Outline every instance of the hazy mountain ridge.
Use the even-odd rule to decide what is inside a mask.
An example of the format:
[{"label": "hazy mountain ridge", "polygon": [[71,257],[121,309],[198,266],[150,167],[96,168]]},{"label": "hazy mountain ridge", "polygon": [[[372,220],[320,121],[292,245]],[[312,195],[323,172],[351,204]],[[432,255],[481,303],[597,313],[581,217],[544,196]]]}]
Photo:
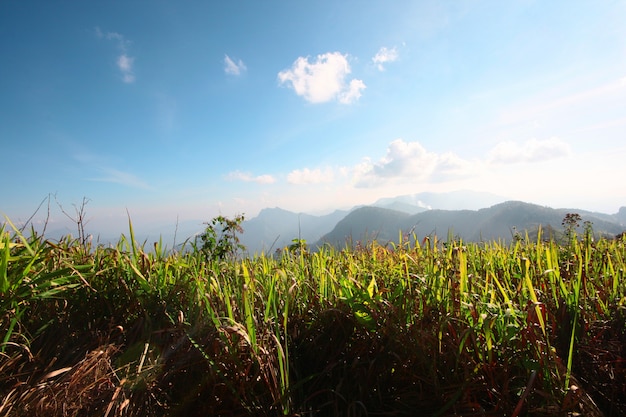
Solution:
[{"label": "hazy mountain ridge", "polygon": [[466,190],[455,191],[442,193],[428,192],[404,195],[388,198],[382,198],[376,201],[373,206],[388,208],[395,208],[401,210],[402,207],[412,207],[412,210],[418,210],[415,214],[429,209],[456,210],[464,209],[469,210],[476,210],[501,203],[511,199],[491,193]]},{"label": "hazy mountain ridge", "polygon": [[[502,197],[487,193],[475,193],[468,190],[448,193],[423,193],[380,199],[370,205],[357,206],[349,210],[338,210],[327,215],[317,216],[304,213],[296,213],[278,208],[263,209],[258,216],[243,223],[244,234],[241,241],[248,249],[249,254],[278,249],[289,245],[296,238],[305,239],[312,247],[328,243],[341,247],[347,244],[376,239],[382,242],[397,242],[401,233],[415,233],[419,238],[435,234],[444,240],[450,233],[469,241],[510,239],[516,231],[524,234],[527,230],[532,236],[541,224],[545,234],[551,229],[563,230],[561,223],[566,213],[578,213],[582,216],[581,229],[584,221],[591,221],[595,232],[610,235],[621,233],[626,227],[626,206],[615,214],[598,213],[572,208],[553,208],[517,201],[507,201]],[[475,209],[482,204],[489,201],[497,203]],[[440,207],[455,207],[458,209],[444,209]]]},{"label": "hazy mountain ridge", "polygon": [[334,228],[340,220],[350,212],[346,210],[338,210],[326,215],[319,216],[303,213],[296,213],[277,208],[262,209],[256,217],[243,222],[242,227],[245,231],[241,237],[241,242],[247,249],[248,253],[253,254],[263,252],[269,252],[290,245],[293,239],[303,239],[309,242],[317,241]]},{"label": "hazy mountain ridge", "polygon": [[[409,215],[382,208],[371,210],[366,207],[360,208],[347,215],[333,230],[318,241],[317,245],[328,243],[337,246],[345,245],[347,231],[351,231],[350,239],[354,242],[371,240],[372,235],[382,242],[398,242],[399,233],[414,233],[419,238],[432,235],[445,239],[449,233],[468,241],[503,240],[510,240],[516,231],[524,235],[527,230],[532,235],[541,226],[545,234],[552,230],[563,230],[562,221],[567,213],[578,213],[582,218],[580,230],[582,232],[583,222],[590,221],[596,234],[611,236],[621,233],[625,227],[618,216],[573,209],[555,209],[534,204],[515,201],[507,201],[490,207],[477,210],[429,210],[413,215]],[[396,221],[392,220],[396,215]]]},{"label": "hazy mountain ridge", "polygon": [[331,232],[325,235],[318,241],[318,245],[327,242],[337,246],[341,246],[346,243],[356,243],[356,240],[374,240],[385,241],[399,238],[398,234],[411,216],[404,212],[383,208],[370,206],[366,206],[357,209],[351,212],[338,223]]},{"label": "hazy mountain ridge", "polygon": [[[446,239],[449,233],[473,241],[500,239],[509,240],[516,231],[534,233],[540,224],[545,231],[550,228],[562,230],[561,222],[566,213],[578,213],[584,221],[592,221],[594,232],[609,235],[619,234],[626,229],[626,207],[622,207],[614,214],[599,213],[573,208],[553,208],[517,201],[507,201],[502,197],[486,193],[475,193],[467,190],[448,193],[422,193],[379,199],[370,205],[356,206],[350,209],[339,210],[323,215],[293,212],[279,208],[264,208],[257,215],[242,222],[243,233],[240,237],[248,255],[268,253],[287,246],[295,239],[303,239],[312,246],[328,243],[342,247],[351,242],[376,239],[382,242],[398,242],[399,233],[415,233],[418,238],[435,234],[442,239]],[[199,220],[184,220],[174,224],[134,222],[135,239],[148,248],[161,239],[168,248],[180,249],[183,242],[192,240],[204,230],[209,219]],[[102,227],[95,221],[86,224],[86,232],[92,235],[95,243],[116,245],[121,235],[111,236],[113,231]],[[69,234],[78,235],[75,226],[56,228],[49,226],[45,235],[53,240]],[[476,208],[482,204],[494,201],[497,203]],[[121,232],[128,237],[129,232]]]},{"label": "hazy mountain ridge", "polygon": [[344,210],[337,210],[329,214],[319,216],[303,213],[297,213],[279,208],[268,208],[261,210],[257,216],[242,223],[244,231],[241,241],[246,247],[249,254],[272,251],[290,245],[293,239],[304,239],[310,244],[323,241],[323,237],[334,231],[342,235],[343,243],[351,236],[356,236],[360,229],[352,229],[351,220],[343,221],[351,214],[365,208],[365,212],[378,213],[378,216],[367,216],[361,212],[355,215],[365,217],[356,223],[367,223],[369,218],[373,222],[363,228],[369,238],[396,240],[403,221],[413,215],[426,212],[433,209],[458,208],[480,208],[504,201],[504,197],[488,193],[461,190],[452,192],[440,193],[426,192],[379,199],[372,204],[359,206]]}]

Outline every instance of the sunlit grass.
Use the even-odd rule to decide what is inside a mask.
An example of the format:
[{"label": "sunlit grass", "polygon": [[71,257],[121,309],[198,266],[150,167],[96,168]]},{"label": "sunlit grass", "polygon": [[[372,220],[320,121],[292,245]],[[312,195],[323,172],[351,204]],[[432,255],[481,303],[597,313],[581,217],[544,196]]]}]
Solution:
[{"label": "sunlit grass", "polygon": [[[624,339],[626,293],[624,241],[574,239],[567,246],[541,240],[518,239],[511,242],[472,243],[455,240],[400,238],[399,244],[383,246],[373,242],[341,250],[326,246],[314,252],[284,249],[273,255],[227,261],[209,258],[192,245],[178,252],[168,251],[159,241],[148,249],[135,240],[132,226],[114,247],[92,246],[69,237],[54,243],[34,234],[28,238],[8,222],[0,230],[0,338],[0,415],[222,415],[364,415],[371,413],[442,415],[481,413],[516,415],[520,413],[589,412],[589,393],[606,410],[625,411],[621,394],[626,382],[623,353],[615,344]],[[80,394],[44,402],[50,390],[66,390],[71,386],[80,387]],[[93,372],[93,382],[83,386],[78,372]]]}]

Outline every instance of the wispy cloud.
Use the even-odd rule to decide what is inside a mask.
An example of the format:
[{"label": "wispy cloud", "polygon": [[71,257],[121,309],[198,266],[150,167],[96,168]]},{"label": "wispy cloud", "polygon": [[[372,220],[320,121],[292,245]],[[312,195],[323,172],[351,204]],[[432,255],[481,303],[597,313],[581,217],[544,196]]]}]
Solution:
[{"label": "wispy cloud", "polygon": [[116,164],[111,162],[109,157],[101,154],[97,154],[78,145],[78,150],[74,149],[72,152],[72,156],[84,172],[91,172],[90,176],[86,176],[86,180],[96,182],[102,182],[119,184],[130,188],[147,189],[154,189],[149,184],[138,176],[132,173],[114,168]]},{"label": "wispy cloud", "polygon": [[348,80],[348,75],[352,72],[346,55],[336,52],[319,55],[311,63],[308,57],[299,57],[293,64],[291,68],[279,72],[278,77],[281,84],[285,84],[294,89],[297,95],[312,103],[321,103],[336,100],[344,104],[350,104],[359,99],[366,86],[362,80],[354,79]]},{"label": "wispy cloud", "polygon": [[385,47],[381,47],[380,49],[372,59],[373,62],[381,72],[385,70],[384,64],[398,60],[398,52],[396,47],[390,48]]},{"label": "wispy cloud", "polygon": [[565,157],[571,154],[571,149],[568,143],[556,137],[553,137],[546,140],[531,139],[521,144],[509,141],[504,141],[497,144],[490,152],[488,157],[489,162],[498,164],[527,163],[539,162],[554,159]]},{"label": "wispy cloud", "polygon": [[321,168],[311,169],[307,168],[292,170],[287,176],[287,181],[292,184],[300,185],[307,184],[312,184],[329,183],[333,182],[335,176],[332,168],[327,167],[325,168]]},{"label": "wispy cloud", "polygon": [[[534,94],[529,98],[514,105],[506,107],[501,111],[499,124],[508,125],[540,119],[553,121],[559,119],[572,120],[581,119],[587,121],[589,114],[611,114],[613,109],[619,112],[622,108],[626,94],[626,77],[613,79],[609,82],[589,87],[585,85],[580,86],[566,80],[553,90],[542,91]],[[602,108],[602,112],[598,112],[598,108]]]},{"label": "wispy cloud", "polygon": [[97,169],[101,172],[101,176],[90,178],[88,179],[91,181],[113,183],[132,188],[147,189],[151,189],[151,187],[144,181],[135,175],[131,173],[107,167],[101,167]]},{"label": "wispy cloud", "polygon": [[233,181],[254,182],[260,184],[272,184],[276,182],[276,179],[271,175],[267,174],[256,176],[246,172],[237,171],[233,171],[226,175],[226,179]]},{"label": "wispy cloud", "polygon": [[226,74],[234,75],[236,76],[240,75],[248,69],[241,59],[236,62],[227,55],[225,55],[224,62],[224,70]]},{"label": "wispy cloud", "polygon": [[115,42],[120,52],[116,60],[116,64],[121,74],[123,83],[133,83],[136,79],[134,72],[134,60],[135,58],[129,55],[129,47],[131,42],[124,37],[123,35],[116,32],[104,32],[98,27],[95,28],[95,33],[98,38],[110,40]]}]

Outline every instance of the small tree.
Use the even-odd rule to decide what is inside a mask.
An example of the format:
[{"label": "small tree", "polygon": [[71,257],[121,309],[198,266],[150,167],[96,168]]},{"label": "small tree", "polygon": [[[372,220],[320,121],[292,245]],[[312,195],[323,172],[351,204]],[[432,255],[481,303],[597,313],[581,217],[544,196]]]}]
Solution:
[{"label": "small tree", "polygon": [[244,221],[244,215],[241,214],[232,219],[221,215],[212,219],[211,222],[205,223],[207,226],[204,231],[200,236],[202,243],[201,249],[207,258],[221,261],[229,258],[235,259],[239,250],[245,250],[245,246],[240,243],[239,234],[243,233],[243,229],[240,224]]},{"label": "small tree", "polygon": [[565,229],[565,235],[569,242],[576,237],[576,230],[580,225],[582,218],[579,214],[575,213],[567,213],[562,221],[562,225]]}]

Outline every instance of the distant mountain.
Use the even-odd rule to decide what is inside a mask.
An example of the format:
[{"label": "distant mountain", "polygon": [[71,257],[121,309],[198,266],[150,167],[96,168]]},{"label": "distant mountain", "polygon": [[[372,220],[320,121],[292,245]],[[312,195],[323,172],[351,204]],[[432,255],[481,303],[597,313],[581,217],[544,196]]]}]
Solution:
[{"label": "distant mountain", "polygon": [[[326,215],[315,215],[291,212],[280,208],[268,208],[261,210],[257,216],[242,223],[244,231],[240,238],[249,255],[265,253],[287,246],[296,238],[304,239],[311,247],[328,242],[341,248],[348,243],[376,239],[381,242],[398,242],[400,232],[414,232],[420,238],[434,233],[446,240],[448,233],[473,241],[500,239],[510,239],[515,229],[521,233],[527,230],[532,235],[541,224],[544,230],[562,230],[561,222],[566,213],[579,213],[585,221],[592,221],[594,232],[609,235],[617,235],[626,229],[626,205],[614,214],[592,212],[570,208],[551,208],[522,202],[506,201],[503,197],[487,193],[467,191],[457,191],[444,193],[420,193],[380,199],[368,206],[358,206],[348,210],[338,210]],[[136,240],[150,249],[159,238],[169,248],[180,250],[183,242],[190,240],[204,231],[206,224],[201,220],[186,220],[174,224],[136,222],[133,226]],[[87,224],[86,232],[94,234],[94,241],[101,244],[117,244],[121,235],[111,235],[112,231],[94,221]],[[70,234],[77,236],[76,226],[71,224],[65,227],[51,228],[46,231],[46,237],[54,240]],[[128,238],[129,231],[122,231]]]},{"label": "distant mountain", "polygon": [[302,213],[296,213],[278,208],[269,208],[261,210],[257,217],[243,222],[242,227],[244,231],[240,241],[246,247],[249,254],[273,251],[291,244],[293,239],[305,239],[310,245],[332,230],[339,221],[347,215],[348,211],[337,210],[327,215],[318,216]]},{"label": "distant mountain", "polygon": [[373,207],[384,208],[401,212],[409,214],[415,214],[423,212],[429,210],[429,208],[419,206],[407,203],[400,201],[389,201],[391,202],[379,203],[380,202],[374,203]]},{"label": "distant mountain", "polygon": [[430,209],[457,210],[477,210],[483,208],[489,207],[508,200],[504,197],[489,193],[464,190],[440,193],[426,192],[379,199],[372,205],[378,207],[389,208],[414,214]]},{"label": "distant mountain", "polygon": [[378,207],[362,207],[350,213],[329,233],[319,241],[318,246],[327,243],[340,247],[345,246],[347,242],[366,241],[374,238],[380,242],[398,242],[400,232],[404,233],[413,232],[420,238],[433,234],[445,240],[449,233],[468,241],[487,241],[501,239],[506,240],[511,239],[515,232],[535,234],[541,224],[546,233],[552,230],[560,231],[564,229],[561,223],[566,214],[574,212],[580,214],[583,222],[588,221],[593,223],[594,233],[614,236],[623,230],[623,226],[617,219],[580,210],[566,209],[557,209],[516,201],[509,201],[478,210],[429,210],[414,215]]},{"label": "distant mountain", "polygon": [[399,231],[403,230],[408,220],[412,216],[404,212],[384,208],[367,206],[356,209],[350,213],[338,223],[331,232],[322,237],[317,245],[328,243],[337,247],[354,244],[358,241],[369,241],[374,240],[381,241],[397,241]]},{"label": "distant mountain", "polygon": [[[289,245],[293,239],[301,238],[314,247],[328,242],[342,248],[347,244],[375,239],[381,242],[398,242],[399,233],[415,233],[418,238],[434,234],[445,240],[449,233],[469,241],[501,239],[510,239],[514,232],[514,227],[521,233],[527,230],[532,235],[540,225],[545,229],[562,230],[561,222],[566,213],[579,213],[583,219],[591,221],[595,232],[613,235],[621,233],[626,227],[626,207],[621,207],[616,214],[595,213],[571,208],[554,209],[533,204],[512,201],[504,202],[502,197],[492,194],[467,191],[458,191],[447,193],[420,193],[380,199],[369,206],[359,206],[349,210],[338,210],[326,215],[315,215],[291,212],[280,208],[268,208],[261,210],[257,216],[242,223],[244,233],[239,237],[249,255],[271,252]],[[145,242],[148,249],[161,238],[166,247],[180,249],[180,245],[187,239],[192,239],[205,229],[206,224],[199,220],[188,220],[175,224],[135,224],[135,237],[140,244]],[[94,239],[101,243],[116,243],[120,237],[95,234]],[[77,232],[66,228],[47,232],[49,238]],[[88,233],[93,225],[89,223]],[[482,205],[494,201],[491,205]]]},{"label": "distant mountain", "polygon": [[620,207],[619,212],[613,215],[613,216],[622,226],[626,227],[626,207]]}]

